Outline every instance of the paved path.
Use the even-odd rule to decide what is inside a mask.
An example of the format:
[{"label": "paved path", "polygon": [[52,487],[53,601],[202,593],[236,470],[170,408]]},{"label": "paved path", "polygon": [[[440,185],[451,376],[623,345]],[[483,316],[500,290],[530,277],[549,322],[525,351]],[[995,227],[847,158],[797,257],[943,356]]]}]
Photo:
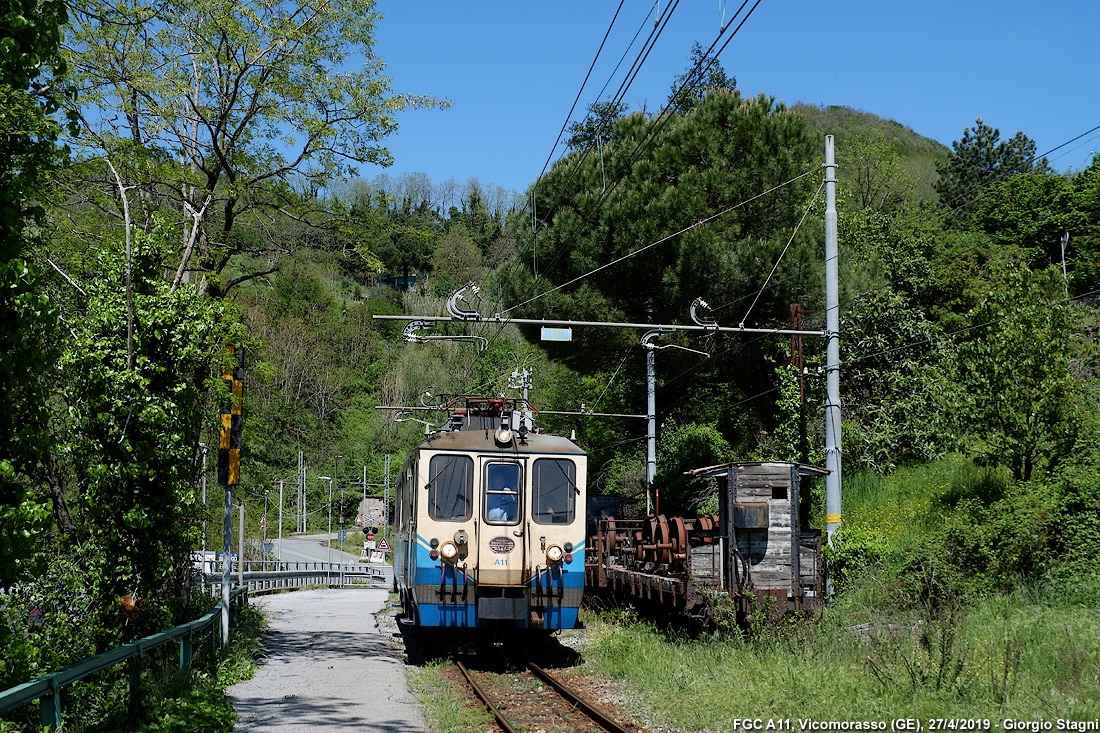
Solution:
[{"label": "paved path", "polygon": [[390,733],[428,730],[417,704],[408,689],[400,648],[378,632],[373,615],[387,602],[388,592],[380,589],[306,590],[258,598],[252,602],[263,607],[271,621],[262,641],[267,654],[252,679],[232,686],[227,693],[238,715],[237,731],[291,733],[321,730],[352,730],[358,733]]},{"label": "paved path", "polygon": [[[282,539],[281,559],[291,562],[359,562],[359,553],[339,551],[337,543],[331,550],[322,543],[330,535],[320,534],[318,535],[303,535],[292,537],[286,537]],[[276,538],[273,549],[276,555],[280,555],[280,541]],[[345,548],[357,550],[355,542],[345,542]],[[337,535],[334,533],[330,536],[335,540]]]}]

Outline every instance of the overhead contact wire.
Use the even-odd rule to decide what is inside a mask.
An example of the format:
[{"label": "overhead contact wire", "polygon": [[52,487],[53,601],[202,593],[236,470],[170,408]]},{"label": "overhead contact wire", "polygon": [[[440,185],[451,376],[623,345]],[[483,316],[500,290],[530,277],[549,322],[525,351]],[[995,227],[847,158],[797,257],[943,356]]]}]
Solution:
[{"label": "overhead contact wire", "polygon": [[740,321],[740,325],[744,328],[744,325],[763,292],[778,268],[790,246],[809,213],[813,205],[824,186],[824,179],[814,194],[795,228],[772,268],[745,315]]},{"label": "overhead contact wire", "polygon": [[820,169],[819,166],[723,210],[702,219],[677,231],[592,270],[576,277],[569,281],[504,310],[500,315],[504,315],[509,312],[578,282],[590,276],[624,261],[640,253],[660,244],[675,238],[693,229],[708,223],[764,196],[800,180]]},{"label": "overhead contact wire", "polygon": [[599,58],[621,10],[625,0],[620,0],[619,4],[581,85],[547,159],[544,164],[538,178],[544,174],[557,148],[581,97],[585,87]]}]

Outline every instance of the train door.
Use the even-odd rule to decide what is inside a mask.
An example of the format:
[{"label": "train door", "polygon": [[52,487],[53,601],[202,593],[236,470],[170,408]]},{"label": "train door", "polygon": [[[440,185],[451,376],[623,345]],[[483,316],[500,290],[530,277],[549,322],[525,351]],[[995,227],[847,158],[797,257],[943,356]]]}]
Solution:
[{"label": "train door", "polygon": [[482,487],[476,543],[478,576],[478,586],[518,586],[524,582],[524,569],[526,564],[524,466],[518,462],[485,457],[482,461],[480,476]]}]

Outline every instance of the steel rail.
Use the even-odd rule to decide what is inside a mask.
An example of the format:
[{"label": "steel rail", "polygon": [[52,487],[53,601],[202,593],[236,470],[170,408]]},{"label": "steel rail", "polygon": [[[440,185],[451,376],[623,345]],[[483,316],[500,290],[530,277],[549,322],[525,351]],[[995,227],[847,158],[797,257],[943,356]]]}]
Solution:
[{"label": "steel rail", "polygon": [[495,718],[498,723],[506,733],[516,733],[515,730],[508,721],[492,702],[477,683],[464,665],[456,659],[455,665],[463,675],[473,691]]},{"label": "steel rail", "polygon": [[590,718],[611,733],[633,733],[632,731],[613,720],[567,686],[563,681],[547,672],[533,663],[528,663],[528,668],[537,676],[552,687],[564,698],[583,712]]}]

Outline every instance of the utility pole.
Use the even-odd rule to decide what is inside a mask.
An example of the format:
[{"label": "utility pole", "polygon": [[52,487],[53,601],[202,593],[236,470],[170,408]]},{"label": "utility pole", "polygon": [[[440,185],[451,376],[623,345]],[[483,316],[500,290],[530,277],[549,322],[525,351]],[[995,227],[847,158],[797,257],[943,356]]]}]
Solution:
[{"label": "utility pole", "polygon": [[1066,250],[1068,246],[1070,235],[1068,231],[1063,233],[1063,235],[1060,241],[1061,247],[1061,254],[1063,275],[1064,285],[1065,297],[1068,301],[1068,278],[1066,266]]},{"label": "utility pole", "polygon": [[326,537],[326,543],[328,547],[328,561],[326,571],[326,585],[329,585],[328,575],[331,571],[332,557],[331,532],[332,522],[332,494],[333,478],[326,476],[318,476],[317,478],[321,480],[327,480],[329,488],[328,515],[328,533]]},{"label": "utility pole", "polygon": [[231,553],[232,515],[232,489],[227,485],[224,491],[223,551],[221,594],[222,605],[221,614],[222,648],[226,647],[229,639],[229,608],[232,565]]},{"label": "utility pole", "polygon": [[304,461],[304,452],[298,451],[298,468],[296,533],[304,533],[306,524],[306,488],[305,484],[306,480]]},{"label": "utility pole", "polygon": [[221,406],[218,459],[218,481],[224,488],[223,561],[221,591],[221,616],[222,648],[226,647],[229,639],[229,619],[230,589],[232,568],[231,549],[232,519],[232,488],[239,485],[243,392],[243,350],[232,346],[226,346],[234,361],[232,369],[223,370],[223,377],[230,394],[230,402]]},{"label": "utility pole", "polygon": [[[342,456],[343,455],[336,455],[334,463],[333,482],[338,493],[337,494],[341,501],[340,521],[342,527],[343,521],[343,502],[342,497],[339,493],[338,474],[338,463]],[[330,495],[330,513],[331,511],[331,493]],[[329,532],[331,533],[331,518]],[[331,544],[331,538],[329,540]]]},{"label": "utility pole", "polygon": [[243,575],[244,571],[245,545],[245,504],[242,502],[239,506],[239,530],[238,553],[238,585],[243,587],[244,581]]},{"label": "utility pole", "polygon": [[204,594],[207,571],[207,554],[206,556],[208,515],[207,506],[207,457],[208,449],[205,443],[199,442],[202,454],[202,465],[201,490],[203,509],[202,558],[202,586]]},{"label": "utility pole", "polygon": [[284,480],[280,479],[279,493],[280,497],[279,514],[278,545],[279,549],[278,556],[280,562],[282,559],[282,539],[283,517],[284,485]]},{"label": "utility pole", "polygon": [[642,336],[641,342],[646,351],[647,420],[647,449],[646,472],[646,506],[647,516],[652,515],[654,510],[653,504],[652,487],[655,474],[656,460],[655,445],[656,441],[655,406],[655,347],[652,341],[664,332],[659,330],[652,330]]},{"label": "utility pole", "polygon": [[389,511],[390,472],[390,454],[385,454],[384,467],[385,476],[384,480],[383,531],[388,527]]},{"label": "utility pole", "polygon": [[838,246],[836,196],[836,170],[833,135],[827,135],[825,139],[825,181],[826,201],[825,224],[826,314],[826,368],[825,453],[826,467],[830,472],[826,477],[826,531],[828,542],[832,547],[834,535],[841,526],[842,499],[841,488],[841,410],[839,380],[840,359],[839,350],[839,319]]}]

